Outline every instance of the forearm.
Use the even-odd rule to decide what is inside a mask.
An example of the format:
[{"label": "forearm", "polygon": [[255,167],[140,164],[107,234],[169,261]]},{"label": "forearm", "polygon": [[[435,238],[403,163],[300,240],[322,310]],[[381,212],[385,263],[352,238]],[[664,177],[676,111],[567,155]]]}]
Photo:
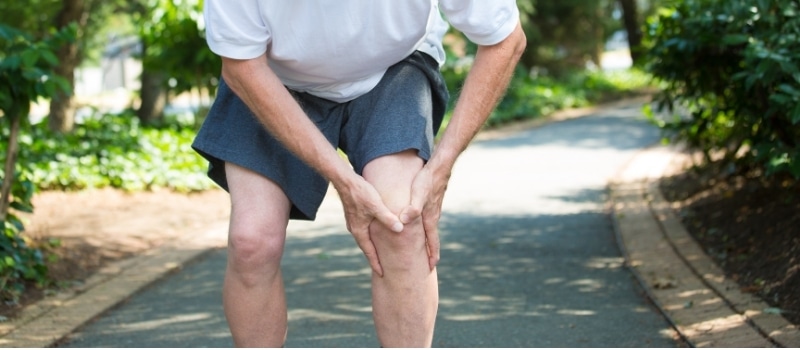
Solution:
[{"label": "forearm", "polygon": [[308,117],[267,64],[266,58],[262,56],[251,60],[235,60],[224,58],[222,75],[228,85],[245,103],[254,113],[263,126],[290,151],[337,186],[345,186],[354,173],[347,163],[339,156],[335,149]]},{"label": "forearm", "polygon": [[491,46],[479,46],[473,65],[467,77],[449,123],[428,164],[435,171],[440,171],[449,174],[457,158],[465,149],[480,129],[503,95],[512,76],[517,63],[524,50],[526,41],[525,36],[519,24],[513,33],[502,42]]}]

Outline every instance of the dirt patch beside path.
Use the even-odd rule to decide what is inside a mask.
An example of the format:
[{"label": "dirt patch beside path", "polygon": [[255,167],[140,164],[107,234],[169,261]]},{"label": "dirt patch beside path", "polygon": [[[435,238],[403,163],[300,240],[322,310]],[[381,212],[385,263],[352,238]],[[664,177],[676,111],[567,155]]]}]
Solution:
[{"label": "dirt patch beside path", "polygon": [[[129,193],[112,189],[100,189],[77,192],[43,192],[34,197],[35,214],[27,216],[26,235],[35,240],[42,242],[52,239],[60,240],[60,246],[51,251],[60,258],[48,264],[51,277],[56,283],[56,287],[65,288],[76,286],[103,266],[159,246],[165,242],[200,232],[212,225],[229,219],[230,203],[227,193],[221,190],[215,190],[186,194],[162,190],[149,192]],[[12,316],[23,307],[39,300],[53,290],[39,290],[30,286],[17,304],[0,304],[0,316]]]},{"label": "dirt patch beside path", "polygon": [[737,282],[743,291],[755,294],[775,308],[770,312],[781,312],[786,319],[795,324],[800,324],[800,241],[800,183],[788,177],[765,178],[758,172],[730,176],[722,178],[713,176],[707,171],[688,172],[662,180],[661,189],[666,199],[670,201],[688,231],[726,273],[728,277]]}]

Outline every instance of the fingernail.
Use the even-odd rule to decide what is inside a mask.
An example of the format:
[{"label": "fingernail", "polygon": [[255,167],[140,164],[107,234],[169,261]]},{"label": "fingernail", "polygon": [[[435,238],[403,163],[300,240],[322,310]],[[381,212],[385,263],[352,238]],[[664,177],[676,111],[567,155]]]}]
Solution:
[{"label": "fingernail", "polygon": [[395,232],[401,232],[403,229],[403,225],[401,222],[397,222],[392,226],[392,230]]},{"label": "fingernail", "polygon": [[403,214],[400,216],[400,220],[404,223],[408,223],[409,219],[407,214]]}]

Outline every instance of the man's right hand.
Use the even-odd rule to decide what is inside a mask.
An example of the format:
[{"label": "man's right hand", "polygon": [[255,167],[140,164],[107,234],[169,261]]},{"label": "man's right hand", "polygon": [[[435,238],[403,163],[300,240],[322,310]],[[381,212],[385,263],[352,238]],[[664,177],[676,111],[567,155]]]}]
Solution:
[{"label": "man's right hand", "polygon": [[365,255],[371,267],[379,276],[383,276],[383,272],[376,249],[371,239],[369,227],[374,220],[395,232],[401,232],[404,226],[397,216],[389,210],[374,187],[360,176],[355,175],[347,184],[334,184],[342,202],[348,231],[352,234],[358,245]]}]

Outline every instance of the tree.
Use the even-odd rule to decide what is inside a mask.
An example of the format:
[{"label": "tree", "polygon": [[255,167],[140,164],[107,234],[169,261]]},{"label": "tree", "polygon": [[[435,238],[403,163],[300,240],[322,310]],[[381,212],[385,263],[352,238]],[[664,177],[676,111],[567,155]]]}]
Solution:
[{"label": "tree", "polygon": [[608,0],[529,0],[517,2],[521,12],[521,20],[528,39],[527,49],[520,63],[527,68],[542,67],[555,74],[568,70],[585,68],[586,62],[591,61],[598,65],[605,41],[617,24],[610,15],[616,2]]},{"label": "tree", "polygon": [[619,3],[622,10],[622,17],[624,26],[627,34],[627,38],[630,50],[630,54],[634,65],[640,65],[642,62],[641,44],[643,35],[642,30],[642,24],[636,0],[619,0]]},{"label": "tree", "polygon": [[[74,126],[74,115],[75,111],[73,97],[71,91],[74,90],[75,80],[74,72],[81,62],[83,54],[79,41],[72,41],[60,47],[57,54],[60,63],[55,69],[56,74],[65,78],[71,87],[70,92],[64,91],[56,93],[51,99],[48,123],[51,130],[59,132],[70,132]],[[74,24],[77,29],[76,36],[78,40],[82,40],[89,22],[89,14],[99,1],[93,0],[64,0],[61,9],[55,17],[55,27],[59,29]]]},{"label": "tree", "polygon": [[[24,2],[14,1],[5,1],[0,4],[0,23],[19,29],[29,34],[34,41],[48,36],[53,28],[59,30],[75,24],[75,40],[64,44],[56,53],[60,64],[55,68],[57,74],[66,78],[72,90],[74,90],[74,71],[84,60],[87,50],[98,44],[98,40],[94,35],[107,19],[109,13],[120,7],[121,0],[33,0]],[[72,93],[61,92],[51,98],[50,105],[50,115],[48,123],[52,130],[62,132],[71,131],[74,125],[74,110]]]},{"label": "tree", "polygon": [[150,123],[159,118],[166,103],[167,91],[178,93],[196,90],[203,94],[213,94],[221,68],[221,60],[209,50],[205,41],[202,17],[203,0],[149,0],[139,19],[141,29],[140,33],[143,49],[142,57],[143,71],[142,77],[141,104],[137,114],[143,122]]}]

